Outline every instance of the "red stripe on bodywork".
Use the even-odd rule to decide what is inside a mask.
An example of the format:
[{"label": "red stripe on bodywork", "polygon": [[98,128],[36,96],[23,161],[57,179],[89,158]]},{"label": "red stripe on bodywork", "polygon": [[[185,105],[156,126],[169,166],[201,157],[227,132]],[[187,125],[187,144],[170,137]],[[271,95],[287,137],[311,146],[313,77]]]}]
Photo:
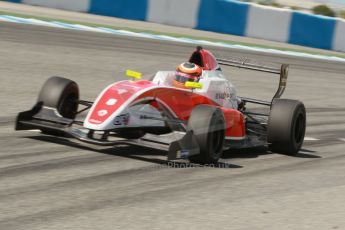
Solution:
[{"label": "red stripe on bodywork", "polygon": [[[116,83],[111,86],[104,92],[96,103],[91,112],[91,116],[90,116],[88,121],[93,124],[101,124],[106,120],[115,112],[134,94],[143,89],[154,86],[153,82],[143,80],[141,81],[134,81],[136,82],[128,81],[124,81]],[[116,104],[108,104],[115,100],[116,100]]]},{"label": "red stripe on bodywork", "polygon": [[[157,85],[145,80],[139,81],[124,81],[111,85],[99,98],[92,110],[88,121],[93,124],[101,124],[105,121],[121,107],[124,103],[129,102],[128,107],[146,98],[154,98],[158,101],[164,104],[175,114],[178,119],[184,120],[188,120],[193,109],[196,106],[200,104],[206,104],[219,107],[217,103],[205,96],[189,91],[167,87],[155,87]],[[238,110],[220,107],[222,109],[226,123],[226,137],[240,138],[245,136],[245,130],[244,115]],[[131,102],[127,101],[136,93],[138,93],[137,97],[133,98]],[[160,110],[159,105],[153,101],[153,106]],[[110,102],[116,100],[116,103],[110,105],[106,102]],[[106,111],[106,114],[103,113],[99,111]],[[151,90],[147,88],[153,87]]]},{"label": "red stripe on bodywork", "polygon": [[226,131],[225,136],[229,138],[229,137],[240,138],[244,137],[246,135],[245,132],[245,121],[244,116],[240,111],[233,109],[221,108],[223,112],[226,123]]},{"label": "red stripe on bodywork", "polygon": [[[166,87],[157,87],[147,90],[148,87],[158,86],[147,80],[142,80],[140,81],[125,81],[117,83],[107,89],[96,103],[97,103],[92,110],[88,121],[93,124],[101,124],[105,121],[125,103],[126,103],[134,93],[139,93],[138,97],[134,98],[129,106],[134,104],[139,101],[146,98],[154,98],[167,105],[170,110],[180,119],[184,120],[188,120],[191,112],[194,107],[199,104],[206,104],[218,106],[214,101],[202,95],[189,91]],[[116,104],[112,105],[107,105],[107,102],[114,99],[116,100]],[[107,114],[103,114],[105,110]],[[143,91],[141,94],[138,92]]]},{"label": "red stripe on bodywork", "polygon": [[208,98],[202,95],[194,93],[190,91],[185,91],[173,88],[157,88],[144,93],[137,99],[139,100],[143,98],[150,97],[155,97],[158,101],[162,102],[168,106],[176,115],[178,119],[184,120],[188,120],[192,110],[196,106],[200,104],[207,104],[211,105],[218,106],[215,102]]}]

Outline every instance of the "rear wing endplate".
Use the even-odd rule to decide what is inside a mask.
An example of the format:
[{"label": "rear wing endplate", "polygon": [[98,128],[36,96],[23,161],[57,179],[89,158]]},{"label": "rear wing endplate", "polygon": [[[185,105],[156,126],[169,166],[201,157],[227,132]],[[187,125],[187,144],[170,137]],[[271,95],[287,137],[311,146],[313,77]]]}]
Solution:
[{"label": "rear wing endplate", "polygon": [[289,66],[288,64],[282,64],[280,68],[277,68],[266,66],[254,64],[243,61],[229,60],[217,58],[217,60],[220,65],[236,67],[251,70],[269,73],[274,74],[276,74],[280,76],[279,85],[277,90],[271,102],[269,102],[258,100],[247,98],[240,98],[243,100],[249,102],[266,105],[271,105],[274,99],[280,98],[284,92],[287,84],[287,82]]}]

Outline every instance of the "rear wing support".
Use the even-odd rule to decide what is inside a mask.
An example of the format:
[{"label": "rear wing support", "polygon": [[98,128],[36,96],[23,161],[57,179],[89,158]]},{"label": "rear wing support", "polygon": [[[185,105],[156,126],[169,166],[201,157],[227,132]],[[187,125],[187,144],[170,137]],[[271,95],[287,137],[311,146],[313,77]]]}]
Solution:
[{"label": "rear wing support", "polygon": [[260,65],[249,63],[245,61],[228,60],[224,59],[217,59],[217,60],[220,65],[236,67],[251,70],[275,74],[279,75],[280,77],[278,89],[273,97],[271,102],[241,97],[242,101],[248,102],[265,105],[271,106],[272,103],[274,99],[277,99],[281,97],[285,90],[287,83],[288,73],[289,69],[289,65],[287,64],[282,64],[280,68],[281,69],[267,66]]}]

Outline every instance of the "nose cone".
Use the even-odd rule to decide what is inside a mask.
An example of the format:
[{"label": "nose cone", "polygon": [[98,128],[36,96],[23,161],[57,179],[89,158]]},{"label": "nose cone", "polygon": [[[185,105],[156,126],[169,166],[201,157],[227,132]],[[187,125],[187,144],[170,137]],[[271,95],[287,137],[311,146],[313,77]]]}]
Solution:
[{"label": "nose cone", "polygon": [[132,101],[136,99],[143,91],[149,87],[155,85],[149,81],[143,81],[122,81],[109,86],[100,94],[94,103],[87,116],[84,122],[84,127],[97,130],[111,129],[114,125],[112,121],[114,120],[117,115],[118,115],[128,107]]}]

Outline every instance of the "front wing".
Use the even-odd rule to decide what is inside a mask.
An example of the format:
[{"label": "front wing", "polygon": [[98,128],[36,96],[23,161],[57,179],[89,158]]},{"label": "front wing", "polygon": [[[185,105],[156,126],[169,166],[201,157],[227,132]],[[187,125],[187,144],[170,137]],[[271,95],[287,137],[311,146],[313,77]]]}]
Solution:
[{"label": "front wing", "polygon": [[82,121],[78,121],[62,117],[55,108],[45,107],[42,103],[38,102],[31,110],[19,113],[16,120],[15,130],[26,130],[39,129],[47,133],[51,133],[75,138],[80,141],[92,144],[104,146],[114,146],[118,144],[129,144],[143,146],[163,150],[168,152],[168,160],[174,160],[182,158],[187,158],[193,155],[199,154],[199,147],[192,132],[193,131],[181,132],[179,131],[164,135],[153,135],[147,134],[143,137],[138,139],[129,139],[113,136],[111,131],[106,130],[104,131],[96,131],[84,128],[82,125]]}]

